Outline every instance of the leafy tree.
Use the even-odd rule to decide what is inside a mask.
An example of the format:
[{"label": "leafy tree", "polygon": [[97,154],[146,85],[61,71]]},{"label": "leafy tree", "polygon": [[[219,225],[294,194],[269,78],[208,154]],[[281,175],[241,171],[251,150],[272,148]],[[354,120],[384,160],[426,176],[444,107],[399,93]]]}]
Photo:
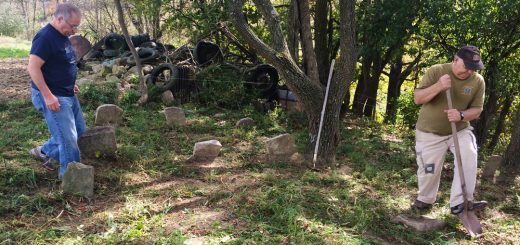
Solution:
[{"label": "leafy tree", "polygon": [[[396,0],[380,1],[381,0],[371,1],[366,0],[360,2],[358,14],[359,26],[359,41],[361,49],[361,72],[356,89],[354,97],[353,108],[354,113],[372,118],[375,116],[376,110],[377,93],[381,76],[386,66],[393,62],[392,83],[390,97],[391,105],[395,105],[398,97],[401,84],[411,72],[411,70],[418,60],[413,61],[411,66],[406,68],[404,72],[401,71],[405,46],[413,35],[418,31],[419,15],[423,9],[423,1],[417,0],[410,2]],[[415,57],[419,54],[412,53],[409,49],[408,53]],[[395,108],[391,108],[391,113],[395,113]]]},{"label": "leafy tree", "polygon": [[10,3],[4,2],[0,4],[0,35],[9,36],[14,36],[23,30],[23,19],[18,15],[14,15],[11,13],[15,12],[13,7]]},{"label": "leafy tree", "polygon": [[516,171],[520,171],[520,106],[516,112],[515,125],[512,133],[511,140],[504,155],[503,161],[505,166],[510,168]]},{"label": "leafy tree", "polygon": [[[297,65],[290,54],[285,37],[280,25],[281,21],[280,17],[269,0],[254,0],[255,6],[263,17],[269,29],[270,37],[270,44],[266,43],[255,34],[250,27],[243,12],[243,0],[230,0],[231,16],[237,30],[249,44],[254,49],[280,72],[289,88],[300,98],[309,119],[310,144],[315,144],[320,120],[321,109],[325,93],[325,88],[318,80],[314,80],[303,72]],[[339,117],[340,107],[347,88],[354,74],[356,56],[355,51],[355,21],[354,14],[355,0],[346,0],[339,3],[341,25],[339,34],[341,38],[340,51],[336,71],[330,85],[330,91],[327,103],[327,108],[324,114],[323,130],[320,145],[321,150],[318,157],[318,167],[331,166],[335,163],[335,151],[339,141]],[[302,27],[302,31],[307,29]],[[309,34],[301,34],[304,36]]]}]

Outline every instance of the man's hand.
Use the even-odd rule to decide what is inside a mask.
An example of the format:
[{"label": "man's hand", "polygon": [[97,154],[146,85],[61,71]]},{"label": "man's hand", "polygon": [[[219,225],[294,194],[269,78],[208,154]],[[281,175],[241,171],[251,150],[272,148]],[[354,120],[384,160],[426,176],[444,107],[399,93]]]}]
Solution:
[{"label": "man's hand", "polygon": [[446,75],[441,76],[438,81],[437,83],[438,83],[442,90],[443,92],[451,87],[451,78],[448,74],[444,74]]},{"label": "man's hand", "polygon": [[74,86],[74,94],[78,94],[80,91],[80,89],[78,85],[76,83]]},{"label": "man's hand", "polygon": [[447,115],[449,122],[458,122],[462,120],[461,117],[459,110],[455,109],[448,109],[443,111],[447,113]]},{"label": "man's hand", "polygon": [[57,97],[52,94],[49,95],[51,96],[44,97],[44,102],[45,100],[46,105],[52,112],[56,112],[60,110],[60,106],[61,106]]}]

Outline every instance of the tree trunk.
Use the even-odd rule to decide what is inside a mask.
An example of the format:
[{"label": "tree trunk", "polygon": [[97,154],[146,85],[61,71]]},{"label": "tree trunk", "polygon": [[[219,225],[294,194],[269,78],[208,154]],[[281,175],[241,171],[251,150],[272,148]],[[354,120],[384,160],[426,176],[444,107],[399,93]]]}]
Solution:
[{"label": "tree trunk", "polygon": [[[310,145],[315,144],[323,100],[325,92],[320,83],[311,80],[297,65],[291,57],[281,29],[279,16],[269,0],[254,0],[255,4],[268,26],[271,39],[271,47],[266,44],[255,35],[249,26],[242,11],[243,5],[242,0],[230,0],[231,16],[237,30],[249,44],[255,50],[279,71],[288,86],[302,101],[304,110],[307,114],[309,119]],[[355,0],[340,1],[340,14],[341,18],[340,37],[341,41],[340,55],[337,68],[330,86],[330,90],[325,114],[322,134],[318,158],[317,167],[335,166],[335,152],[339,139],[339,109],[346,92],[346,88],[352,79],[355,67],[355,20],[354,16]]]},{"label": "tree trunk", "polygon": [[124,1],[126,2],[123,2],[123,6],[134,27],[135,27],[138,32],[138,34],[143,34],[144,32],[143,28],[143,24],[139,18],[136,17],[138,16],[136,13],[135,15],[132,7],[128,1]]},{"label": "tree trunk", "polygon": [[507,168],[509,168],[519,173],[520,169],[520,106],[517,111],[515,121],[514,128],[512,133],[510,142],[505,153],[503,161],[503,166]]},{"label": "tree trunk", "polygon": [[502,109],[499,116],[495,130],[490,142],[487,147],[488,150],[493,151],[495,147],[498,143],[499,138],[503,130],[505,125],[506,117],[508,115],[512,105],[513,100],[513,96],[512,95],[508,95],[505,100],[503,104]]},{"label": "tree trunk", "polygon": [[326,84],[328,76],[329,70],[330,56],[329,58],[330,50],[328,43],[328,34],[332,35],[332,33],[328,33],[328,23],[327,19],[328,11],[328,0],[317,0],[316,5],[314,26],[315,32],[315,50],[318,70],[319,72],[319,79],[322,84]]},{"label": "tree trunk", "polygon": [[300,17],[301,29],[302,46],[305,69],[306,73],[312,81],[319,83],[319,79],[317,63],[313,45],[312,33],[310,23],[310,17],[309,0],[299,0],[298,3],[299,10],[298,12]]},{"label": "tree trunk", "polygon": [[144,80],[144,77],[142,69],[142,65],[136,50],[132,42],[129,34],[124,20],[124,16],[120,0],[114,0],[115,5],[117,10],[119,23],[121,27],[124,36],[127,44],[132,54],[137,66],[139,78],[139,89],[140,95],[139,104],[143,104],[147,102],[148,98],[148,91],[147,86]]},{"label": "tree trunk", "polygon": [[404,71],[402,69],[404,64],[402,63],[403,55],[402,53],[391,66],[389,77],[389,83],[388,88],[386,110],[385,119],[385,123],[389,123],[394,124],[396,120],[397,111],[398,107],[398,101],[401,94],[401,87],[404,82],[408,77],[416,68],[423,53],[419,53],[413,61],[409,63]]},{"label": "tree trunk", "polygon": [[299,19],[298,7],[297,0],[292,0],[291,3],[289,10],[288,17],[288,48],[291,55],[291,56],[296,63],[299,64],[299,31],[301,27]]}]

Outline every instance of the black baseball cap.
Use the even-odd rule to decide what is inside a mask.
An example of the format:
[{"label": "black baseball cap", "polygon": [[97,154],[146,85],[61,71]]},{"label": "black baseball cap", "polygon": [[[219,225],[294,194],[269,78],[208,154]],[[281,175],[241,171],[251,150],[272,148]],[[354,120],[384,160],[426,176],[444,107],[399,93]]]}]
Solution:
[{"label": "black baseball cap", "polygon": [[464,64],[468,69],[475,70],[480,70],[484,68],[483,62],[481,61],[480,52],[478,48],[474,46],[468,45],[459,49],[456,55],[463,60]]}]

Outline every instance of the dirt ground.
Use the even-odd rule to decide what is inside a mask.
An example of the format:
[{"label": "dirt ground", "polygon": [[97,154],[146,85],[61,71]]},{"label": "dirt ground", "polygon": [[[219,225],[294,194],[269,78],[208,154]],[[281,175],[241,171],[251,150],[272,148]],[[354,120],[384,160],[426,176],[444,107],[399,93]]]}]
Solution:
[{"label": "dirt ground", "polygon": [[0,103],[3,102],[14,99],[29,99],[30,97],[29,81],[30,79],[26,69],[28,58],[17,59],[11,58],[6,59],[0,59]]}]

